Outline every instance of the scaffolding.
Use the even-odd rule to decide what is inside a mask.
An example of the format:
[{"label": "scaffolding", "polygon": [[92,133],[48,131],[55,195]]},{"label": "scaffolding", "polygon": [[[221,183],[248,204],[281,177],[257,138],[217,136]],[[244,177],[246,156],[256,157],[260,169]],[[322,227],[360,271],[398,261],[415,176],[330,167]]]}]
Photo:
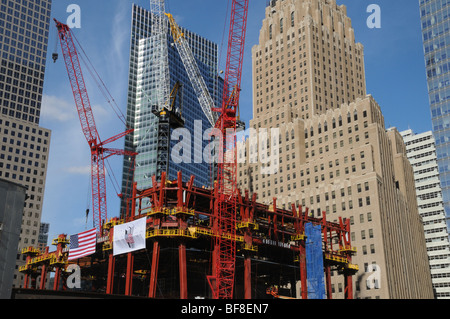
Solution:
[{"label": "scaffolding", "polygon": [[[256,194],[250,196],[248,191],[238,194],[236,199],[238,210],[236,234],[218,233],[214,229],[215,217],[214,210],[218,190],[195,187],[193,175],[187,183],[182,181],[182,174],[178,173],[178,180],[168,181],[164,172],[158,181],[154,175],[152,188],[139,191],[134,183],[132,198],[128,200],[126,216],[122,219],[114,218],[103,225],[103,236],[97,238],[97,252],[76,262],[80,266],[83,279],[92,281],[90,287],[101,293],[118,295],[173,299],[212,298],[206,276],[212,272],[212,253],[216,237],[221,236],[236,243],[236,270],[234,299],[255,299],[279,296],[279,290],[286,298],[332,298],[331,281],[331,271],[337,270],[345,278],[345,299],[353,299],[352,277],[358,270],[358,266],[352,263],[352,256],[357,253],[350,241],[350,221],[340,218],[338,223],[327,222],[325,212],[322,218],[310,217],[308,209],[293,204],[290,210],[278,208],[276,198],[271,205],[258,204]],[[38,289],[43,289],[42,279],[50,269],[52,259],[49,255],[57,257],[59,273],[55,273],[55,281],[62,281],[62,285],[54,283],[53,289],[57,290],[64,286],[64,269],[69,265],[67,261],[68,247],[67,236],[61,234],[56,253],[40,254],[31,247],[22,251],[27,257],[27,264],[19,270],[26,274],[24,288],[29,288],[29,278],[35,278],[41,273],[41,283]],[[146,249],[117,256],[113,256],[113,240],[114,226],[146,217]],[[309,248],[310,241],[314,241],[314,248]],[[297,296],[297,286],[301,287]]]}]

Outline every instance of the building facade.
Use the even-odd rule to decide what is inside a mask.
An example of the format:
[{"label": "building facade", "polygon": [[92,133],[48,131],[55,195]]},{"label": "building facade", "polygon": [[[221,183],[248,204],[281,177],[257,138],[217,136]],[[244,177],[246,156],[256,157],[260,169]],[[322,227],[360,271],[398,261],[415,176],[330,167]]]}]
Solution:
[{"label": "building facade", "polygon": [[410,161],[414,171],[416,189],[419,212],[423,222],[433,285],[437,299],[450,299],[450,247],[442,194],[440,183],[436,154],[435,140],[431,131],[419,134],[416,134],[411,130],[400,132],[405,142],[408,157]]},{"label": "building facade", "polygon": [[[51,0],[5,0],[0,2],[0,137],[1,141],[0,156],[0,178],[26,186],[28,190],[26,203],[23,214],[21,235],[18,250],[38,243],[50,143],[51,131],[39,126],[47,51],[51,6]],[[16,266],[14,285],[18,287],[23,281]],[[24,260],[18,260],[17,267],[23,264]]]},{"label": "building facade", "polygon": [[[240,187],[258,195],[258,201],[269,205],[277,197],[277,206],[287,208],[294,204],[309,208],[309,213],[320,218],[326,214],[327,220],[339,222],[339,217],[350,219],[352,244],[359,251],[352,261],[359,266],[359,271],[354,278],[354,298],[433,298],[433,293],[426,251],[423,228],[417,208],[413,172],[406,156],[406,150],[401,136],[397,130],[386,130],[381,110],[374,98],[366,94],[363,45],[355,42],[354,31],[344,5],[337,5],[335,0],[279,0],[269,2],[261,28],[259,44],[253,46],[253,73],[254,117],[250,122],[250,130],[279,129],[278,141],[271,138],[261,143],[250,138],[237,155],[241,157],[238,172]],[[345,286],[333,273],[333,298],[343,298]],[[266,175],[260,171],[269,157],[276,170]],[[255,164],[255,150],[258,158]]]},{"label": "building facade", "polygon": [[18,246],[20,237],[22,220],[22,214],[27,192],[27,188],[21,185],[0,179],[0,299],[9,299],[11,296],[12,285],[17,255],[16,247]]},{"label": "building facade", "polygon": [[[132,16],[129,81],[127,114],[128,125],[135,130],[134,134],[126,137],[125,144],[125,149],[138,153],[134,171],[134,179],[132,170],[133,164],[129,158],[125,158],[123,172],[123,194],[130,194],[131,181],[136,182],[139,189],[144,189],[152,186],[152,176],[159,175],[158,168],[159,155],[158,151],[166,142],[169,146],[169,159],[166,172],[170,179],[176,179],[177,171],[182,171],[185,181],[189,179],[191,175],[195,175],[195,183],[199,186],[206,186],[210,185],[211,176],[208,164],[202,159],[196,158],[192,150],[190,162],[173,160],[172,150],[182,139],[171,140],[172,136],[161,138],[161,133],[158,129],[159,119],[151,110],[156,104],[156,72],[152,53],[153,45],[151,30],[152,24],[152,12],[133,4]],[[184,127],[189,131],[191,139],[186,146],[194,151],[194,145],[201,145],[203,150],[208,141],[203,140],[203,132],[211,127],[203,112],[180,57],[169,33],[167,45],[170,82],[170,90],[178,82],[182,85],[176,101],[176,108],[180,110],[184,123]],[[218,53],[216,44],[202,37],[187,30],[183,29],[184,33],[213,99],[217,104],[220,100],[223,84],[218,75]]]},{"label": "building facade", "polygon": [[427,79],[430,104],[432,119],[432,130],[435,137],[440,179],[441,179],[442,194],[447,221],[447,228],[450,224],[450,120],[450,65],[448,61],[450,54],[450,46],[447,41],[450,35],[450,18],[447,13],[449,4],[444,1],[436,0],[419,0],[423,39]]}]

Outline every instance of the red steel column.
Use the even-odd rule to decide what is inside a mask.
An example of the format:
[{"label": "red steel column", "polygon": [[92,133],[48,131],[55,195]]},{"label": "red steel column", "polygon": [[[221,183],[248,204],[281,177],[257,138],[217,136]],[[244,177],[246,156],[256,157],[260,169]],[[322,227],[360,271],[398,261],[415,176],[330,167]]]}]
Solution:
[{"label": "red steel column", "polygon": [[307,277],[306,258],[306,254],[305,241],[301,241],[300,244],[300,255],[299,253],[300,261],[300,268],[301,288],[301,296],[304,300],[308,299],[307,282]]},{"label": "red steel column", "polygon": [[345,299],[351,300],[352,298],[353,300],[353,285],[352,276],[347,273],[344,275],[345,287]]},{"label": "red steel column", "polygon": [[127,263],[126,280],[125,295],[130,296],[132,292],[132,288],[133,272],[134,255],[132,253],[128,253],[127,258]]},{"label": "red steel column", "polygon": [[58,292],[60,283],[61,275],[62,272],[60,267],[56,267],[55,272],[54,281],[53,290]]},{"label": "red steel column", "polygon": [[187,299],[188,297],[187,282],[187,275],[186,254],[186,246],[184,243],[180,243],[179,248],[179,265],[180,285],[180,299]]},{"label": "red steel column", "polygon": [[331,280],[331,269],[330,265],[326,265],[325,268],[325,277],[326,283],[327,299],[332,299],[332,295]]},{"label": "red steel column", "polygon": [[244,261],[244,298],[248,300],[250,300],[252,299],[251,288],[251,258],[248,256],[247,255]]},{"label": "red steel column", "polygon": [[24,281],[23,288],[28,289],[30,280],[30,275],[27,273],[24,278]]},{"label": "red steel column", "polygon": [[33,289],[36,289],[36,282],[37,276],[34,272],[31,276],[31,287],[29,288]]},{"label": "red steel column", "polygon": [[44,265],[42,265],[41,273],[40,284],[39,288],[40,290],[44,290],[45,289],[45,285],[47,274],[47,267],[44,263]]},{"label": "red steel column", "polygon": [[[42,267],[41,272],[41,276],[39,289],[42,290],[46,289],[45,288],[45,284],[47,275],[47,272],[48,268],[46,264],[43,264]],[[46,247],[45,252],[45,253],[48,257],[49,251],[49,247]]]},{"label": "red steel column", "polygon": [[156,289],[158,272],[159,260],[160,247],[159,242],[155,241],[153,245],[153,252],[152,261],[151,272],[150,283],[149,294],[149,298],[155,298],[156,294]]},{"label": "red steel column", "polygon": [[112,253],[109,256],[108,267],[107,286],[106,293],[109,294],[113,294],[114,275],[115,267],[115,258]]}]

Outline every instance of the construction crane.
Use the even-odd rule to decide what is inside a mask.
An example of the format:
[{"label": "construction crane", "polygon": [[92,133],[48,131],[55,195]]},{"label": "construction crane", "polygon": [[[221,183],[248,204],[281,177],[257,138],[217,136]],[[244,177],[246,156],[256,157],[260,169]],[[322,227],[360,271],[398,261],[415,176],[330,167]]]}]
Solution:
[{"label": "construction crane", "polygon": [[[183,34],[171,14],[166,14],[170,24],[174,41],[204,113],[211,125],[222,132],[223,142],[219,149],[216,189],[218,196],[215,206],[214,227],[216,233],[214,245],[212,275],[207,277],[212,291],[213,299],[229,299],[233,298],[236,251],[236,220],[237,206],[236,197],[238,192],[237,185],[237,165],[236,132],[239,121],[239,101],[240,95],[248,10],[248,0],[233,0],[230,26],[226,69],[225,73],[223,99],[221,107],[215,107],[192,53]],[[159,17],[164,8],[164,0],[150,0],[154,2],[158,2],[161,6],[152,6],[153,17]],[[163,20],[158,19],[159,22],[164,24]]]},{"label": "construction crane", "polygon": [[165,13],[169,21],[173,40],[178,51],[194,90],[204,113],[212,127],[214,127],[216,123],[216,119],[214,118],[212,110],[215,106],[205,82],[201,74],[192,52],[183,33],[171,14]]},{"label": "construction crane", "polygon": [[63,55],[71,86],[83,133],[85,136],[91,151],[91,177],[92,195],[93,217],[93,224],[99,234],[102,232],[102,222],[107,221],[107,208],[105,160],[114,155],[136,156],[135,153],[130,152],[119,149],[105,148],[105,145],[109,144],[133,132],[133,130],[128,130],[104,141],[102,141],[99,135],[87,91],[83,75],[79,57],[71,30],[68,26],[54,19],[57,28]]},{"label": "construction crane", "polygon": [[150,0],[150,7],[153,15],[151,28],[152,36],[151,38],[152,42],[152,62],[154,65],[157,73],[155,74],[157,81],[155,81],[156,89],[156,104],[160,111],[163,111],[164,106],[168,104],[170,100],[170,77],[168,55],[168,42],[167,37],[168,29],[165,14],[165,0]]},{"label": "construction crane", "polygon": [[237,147],[236,132],[238,124],[238,116],[243,64],[248,11],[249,0],[233,0],[231,12],[229,35],[222,104],[220,108],[214,108],[212,112],[217,112],[219,116],[214,128],[221,130],[223,142],[219,150],[219,161],[217,167],[217,181],[215,186],[218,196],[215,204],[216,230],[213,266],[213,274],[208,279],[215,299],[233,299],[236,253],[236,222],[238,189],[237,184]]}]

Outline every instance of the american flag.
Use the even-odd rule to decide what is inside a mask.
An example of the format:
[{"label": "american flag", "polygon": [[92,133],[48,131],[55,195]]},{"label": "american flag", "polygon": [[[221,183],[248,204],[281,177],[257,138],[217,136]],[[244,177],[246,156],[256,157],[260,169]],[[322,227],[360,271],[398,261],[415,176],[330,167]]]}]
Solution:
[{"label": "american flag", "polygon": [[73,260],[93,254],[96,250],[97,230],[94,227],[94,229],[75,235],[70,236],[70,243],[69,254],[68,261]]}]

